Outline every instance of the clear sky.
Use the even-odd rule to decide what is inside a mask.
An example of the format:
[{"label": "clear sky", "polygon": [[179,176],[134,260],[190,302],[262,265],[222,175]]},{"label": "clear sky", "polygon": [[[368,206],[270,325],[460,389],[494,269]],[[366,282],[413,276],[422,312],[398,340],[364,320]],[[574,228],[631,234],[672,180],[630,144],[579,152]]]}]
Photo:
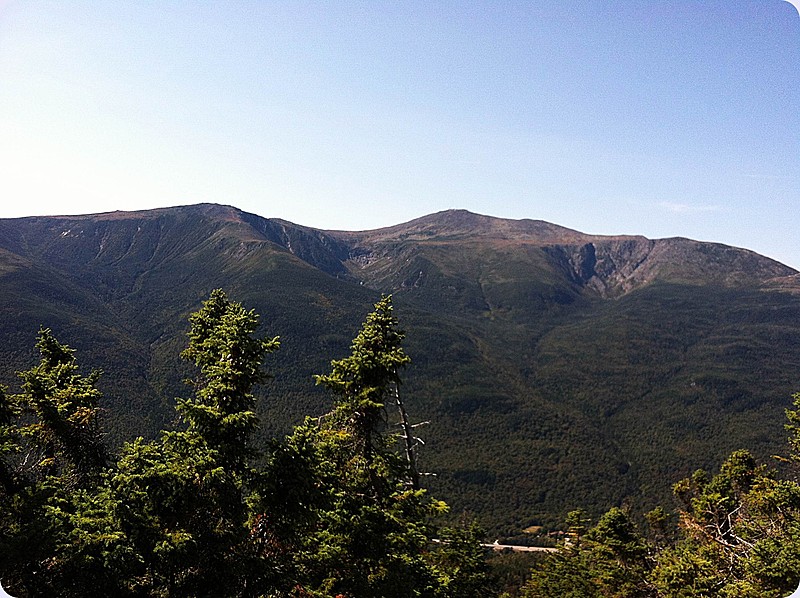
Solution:
[{"label": "clear sky", "polygon": [[397,1],[80,1],[0,0],[0,217],[88,213],[213,202],[325,229],[367,229],[394,224],[440,210],[456,207],[500,217],[541,219],[589,233],[687,237],[749,248],[800,269],[800,14],[786,0]]}]

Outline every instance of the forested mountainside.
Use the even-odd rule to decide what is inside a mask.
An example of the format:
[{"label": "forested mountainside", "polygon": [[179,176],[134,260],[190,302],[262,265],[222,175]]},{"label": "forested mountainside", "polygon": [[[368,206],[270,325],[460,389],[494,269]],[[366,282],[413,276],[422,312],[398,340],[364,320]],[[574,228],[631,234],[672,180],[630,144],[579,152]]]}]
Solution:
[{"label": "forested mountainside", "polygon": [[685,239],[592,236],[540,221],[495,219],[455,209],[384,229],[358,232],[324,231],[246,213],[231,207],[207,204],[139,212],[0,220],[1,384],[16,387],[15,371],[28,369],[36,359],[33,347],[40,326],[50,327],[58,339],[76,349],[81,365],[102,370],[101,388],[110,445],[139,435],[150,436],[172,421],[174,397],[185,396],[186,365],[177,358],[186,343],[187,318],[216,287],[262,315],[263,335],[281,337],[281,348],[269,361],[273,379],[258,396],[265,436],[281,434],[304,417],[328,411],[331,399],[314,384],[312,375],[327,371],[330,361],[347,354],[354,331],[381,293],[391,293],[412,363],[403,373],[403,393],[412,419],[431,423],[419,429],[426,443],[420,455],[422,468],[437,475],[425,482],[457,512],[469,509],[492,532],[509,536],[532,524],[557,522],[577,506],[597,513],[631,499],[644,510],[670,500],[670,485],[699,467],[712,469],[736,448],[745,447],[766,457],[786,444],[781,426],[792,393],[800,389],[800,275],[793,269],[743,249]]}]

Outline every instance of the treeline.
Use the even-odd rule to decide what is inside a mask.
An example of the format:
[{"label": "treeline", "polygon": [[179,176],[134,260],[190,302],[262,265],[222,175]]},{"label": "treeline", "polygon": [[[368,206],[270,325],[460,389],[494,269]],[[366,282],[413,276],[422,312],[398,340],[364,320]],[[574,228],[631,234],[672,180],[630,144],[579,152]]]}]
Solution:
[{"label": "treeline", "polygon": [[775,457],[783,464],[784,476],[756,461],[747,450],[735,451],[722,465],[718,473],[712,476],[701,470],[673,486],[679,509],[673,516],[660,507],[647,514],[642,525],[636,525],[633,517],[625,510],[613,507],[592,526],[582,511],[572,511],[566,521],[570,539],[557,551],[539,563],[518,595],[528,598],[601,598],[784,598],[797,589],[800,578],[800,488],[796,476],[800,462],[800,393],[794,396],[794,410],[787,410],[790,451],[787,457]]},{"label": "treeline", "polygon": [[[469,597],[495,594],[476,526],[468,523],[448,529],[437,522],[448,507],[420,488],[415,462],[412,431],[403,410],[399,372],[408,360],[389,296],[378,302],[354,340],[350,356],[331,362],[331,372],[315,377],[334,397],[333,409],[323,417],[306,420],[287,436],[260,447],[254,442],[259,425],[252,388],[268,379],[262,362],[279,347],[279,338],[257,338],[258,316],[217,289],[191,318],[188,345],[181,356],[196,366],[192,397],[176,400],[176,425],[149,442],[139,437],[111,455],[103,442],[97,385],[100,373],[80,374],[74,351],[42,328],[37,345],[42,362],[21,374],[21,389],[16,395],[0,387],[0,581],[13,596],[118,596]],[[390,412],[409,425],[398,435]]]}]

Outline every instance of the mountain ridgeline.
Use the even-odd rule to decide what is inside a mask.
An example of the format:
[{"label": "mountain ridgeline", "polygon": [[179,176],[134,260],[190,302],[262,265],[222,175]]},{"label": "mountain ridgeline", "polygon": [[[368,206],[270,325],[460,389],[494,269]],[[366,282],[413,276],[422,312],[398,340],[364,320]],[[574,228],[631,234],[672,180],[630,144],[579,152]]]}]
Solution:
[{"label": "mountain ridgeline", "polygon": [[186,344],[187,318],[216,287],[261,314],[263,335],[280,335],[282,348],[266,362],[274,378],[259,391],[259,411],[266,435],[281,435],[305,416],[325,413],[332,401],[311,379],[348,352],[354,331],[381,293],[392,293],[412,363],[403,373],[402,392],[412,419],[431,422],[418,430],[426,442],[419,455],[428,485],[458,513],[470,510],[487,529],[508,536],[534,524],[553,524],[577,506],[600,512],[613,505],[632,503],[645,510],[670,501],[670,484],[700,467],[711,469],[732,451],[745,446],[761,457],[780,452],[785,444],[782,423],[792,393],[800,390],[800,273],[748,250],[678,238],[653,240],[637,236],[592,236],[540,221],[498,219],[453,209],[385,229],[358,232],[324,231],[250,214],[225,206],[206,204],[148,211],[0,220],[0,330],[3,338],[0,383],[15,388],[15,374],[35,362],[34,345],[39,326],[51,328],[57,338],[75,348],[83,367],[102,369],[106,431],[111,445],[139,435],[150,436],[170,422],[174,397],[185,396],[187,371],[178,356]]}]

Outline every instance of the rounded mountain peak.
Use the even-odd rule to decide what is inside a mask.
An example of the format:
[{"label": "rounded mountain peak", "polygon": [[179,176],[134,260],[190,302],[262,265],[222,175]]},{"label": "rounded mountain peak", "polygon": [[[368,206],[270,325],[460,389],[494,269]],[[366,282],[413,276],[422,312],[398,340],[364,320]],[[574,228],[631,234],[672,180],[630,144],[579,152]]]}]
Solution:
[{"label": "rounded mountain peak", "polygon": [[580,232],[539,220],[524,219],[520,220],[506,219],[478,214],[462,209],[451,209],[424,216],[399,225],[371,230],[343,234],[365,240],[378,241],[415,240],[465,240],[486,239],[534,242],[543,244],[584,242],[590,237]]}]

